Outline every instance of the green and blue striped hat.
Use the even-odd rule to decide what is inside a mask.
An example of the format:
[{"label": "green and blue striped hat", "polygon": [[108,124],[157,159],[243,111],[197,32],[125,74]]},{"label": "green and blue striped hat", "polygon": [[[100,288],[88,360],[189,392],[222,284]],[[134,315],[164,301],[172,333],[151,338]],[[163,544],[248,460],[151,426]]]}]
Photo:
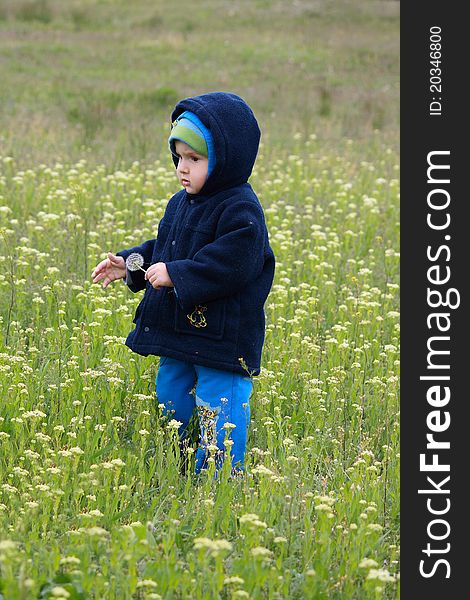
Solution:
[{"label": "green and blue striped hat", "polygon": [[175,145],[175,141],[178,140],[185,143],[198,153],[208,158],[208,176],[209,176],[215,164],[214,148],[212,136],[209,130],[193,112],[185,111],[174,122],[168,141],[170,150],[172,154],[176,154]]}]

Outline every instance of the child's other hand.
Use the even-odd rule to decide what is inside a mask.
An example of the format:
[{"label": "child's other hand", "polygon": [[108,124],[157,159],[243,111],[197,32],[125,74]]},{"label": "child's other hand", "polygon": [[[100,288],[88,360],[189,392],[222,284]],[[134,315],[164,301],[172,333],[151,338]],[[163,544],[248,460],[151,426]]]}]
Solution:
[{"label": "child's other hand", "polygon": [[102,288],[106,288],[113,280],[124,278],[126,275],[126,269],[125,262],[123,257],[115,255],[108,251],[108,257],[102,261],[96,266],[91,275],[93,283],[97,283],[103,280]]},{"label": "child's other hand", "polygon": [[160,262],[150,266],[147,270],[145,275],[145,279],[147,279],[155,289],[159,289],[161,287],[174,287],[173,283],[169,276],[165,263]]}]

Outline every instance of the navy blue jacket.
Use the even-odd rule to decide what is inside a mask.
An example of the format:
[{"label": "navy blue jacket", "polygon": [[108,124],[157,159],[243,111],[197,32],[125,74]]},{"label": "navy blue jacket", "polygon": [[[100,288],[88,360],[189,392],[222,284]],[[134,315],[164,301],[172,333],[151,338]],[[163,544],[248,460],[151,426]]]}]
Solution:
[{"label": "navy blue jacket", "polygon": [[178,103],[172,115],[172,121],[185,110],[195,113],[212,132],[216,162],[215,167],[198,194],[189,194],[183,189],[172,197],[158,226],[157,238],[116,254],[125,258],[134,251],[143,254],[145,268],[157,262],[164,262],[175,288],[163,287],[156,290],[144,278],[144,271],[127,272],[126,282],[133,293],[145,289],[145,293],[134,318],[135,328],[127,337],[126,345],[141,355],[155,354],[223,370],[246,374],[241,358],[252,375],[259,375],[265,331],[264,305],[273,282],[275,259],[270,245],[262,206],[248,181],[257,154],[260,136],[258,125],[251,109],[241,98],[231,93],[217,92],[185,99]]}]

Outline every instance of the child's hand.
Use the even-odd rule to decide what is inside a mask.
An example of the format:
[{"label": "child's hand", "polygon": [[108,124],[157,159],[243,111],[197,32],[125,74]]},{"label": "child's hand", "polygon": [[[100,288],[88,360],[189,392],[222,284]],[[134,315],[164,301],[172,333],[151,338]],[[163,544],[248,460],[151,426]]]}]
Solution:
[{"label": "child's hand", "polygon": [[174,287],[174,285],[168,274],[166,266],[164,262],[160,262],[150,266],[147,270],[145,275],[145,279],[147,279],[155,289],[159,289],[161,287]]},{"label": "child's hand", "polygon": [[108,251],[108,258],[102,261],[96,266],[91,275],[93,283],[97,283],[103,279],[103,288],[107,287],[112,281],[126,277],[126,269],[125,262],[123,257],[115,255]]}]

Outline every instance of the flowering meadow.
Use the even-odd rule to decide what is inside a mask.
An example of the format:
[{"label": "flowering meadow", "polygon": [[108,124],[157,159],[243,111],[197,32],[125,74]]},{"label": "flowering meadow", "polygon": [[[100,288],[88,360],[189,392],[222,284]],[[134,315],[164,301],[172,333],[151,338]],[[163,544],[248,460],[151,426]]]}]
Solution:
[{"label": "flowering meadow", "polygon": [[370,158],[365,161],[353,142],[345,140],[336,153],[325,153],[314,134],[298,134],[294,153],[269,153],[263,144],[251,182],[265,210],[271,244],[277,259],[275,282],[265,307],[267,327],[261,375],[255,378],[245,475],[231,478],[228,460],[217,479],[212,466],[198,477],[181,462],[194,460],[193,447],[182,457],[176,436],[177,423],[162,416],[154,390],[158,357],[141,357],[123,345],[142,293],[134,294],[119,280],[105,289],[91,282],[91,269],[107,255],[154,237],[169,197],[179,189],[170,157],[151,163],[137,162],[117,170],[83,161],[21,170],[10,156],[0,156],[0,599],[114,599],[368,599],[399,598],[399,320],[398,157],[376,136]]}]

